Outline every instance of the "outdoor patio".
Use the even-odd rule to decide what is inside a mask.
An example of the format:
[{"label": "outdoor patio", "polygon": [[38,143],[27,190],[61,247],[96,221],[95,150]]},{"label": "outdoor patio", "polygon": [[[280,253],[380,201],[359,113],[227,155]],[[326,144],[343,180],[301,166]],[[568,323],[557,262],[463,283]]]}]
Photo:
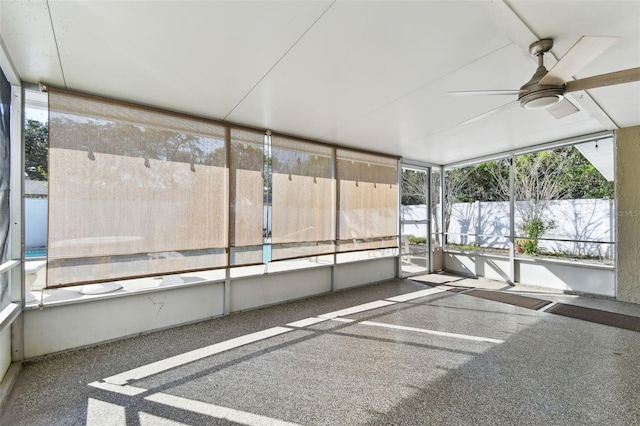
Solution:
[{"label": "outdoor patio", "polygon": [[[52,356],[25,363],[0,418],[1,425],[204,424],[300,424],[313,425],[364,424],[633,424],[640,414],[640,396],[636,393],[640,372],[635,359],[640,347],[638,332],[555,315],[546,311],[555,301],[640,317],[640,306],[601,298],[571,296],[531,287],[513,287],[500,282],[441,274],[394,280],[246,312]],[[474,286],[551,302],[538,311],[472,296]]]}]

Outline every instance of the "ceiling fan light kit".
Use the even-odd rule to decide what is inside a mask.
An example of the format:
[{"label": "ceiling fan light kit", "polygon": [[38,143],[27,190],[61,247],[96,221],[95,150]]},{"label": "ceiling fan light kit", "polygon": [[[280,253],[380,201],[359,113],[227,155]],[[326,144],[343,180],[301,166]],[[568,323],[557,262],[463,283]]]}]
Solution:
[{"label": "ceiling fan light kit", "polygon": [[547,108],[561,101],[564,98],[563,89],[552,88],[537,91],[523,96],[519,98],[520,104],[523,108],[531,110]]},{"label": "ceiling fan light kit", "polygon": [[538,59],[538,68],[529,81],[522,86],[517,91],[505,90],[494,90],[449,92],[455,95],[510,95],[517,94],[517,101],[500,107],[461,123],[465,124],[509,108],[514,104],[518,104],[526,110],[545,109],[552,110],[557,105],[563,107],[550,114],[559,119],[579,111],[578,107],[564,108],[570,103],[565,97],[565,93],[619,84],[640,81],[640,67],[608,73],[576,80],[571,79],[577,72],[616,42],[620,37],[598,36],[583,36],[558,62],[550,71],[545,68],[543,61],[544,54],[553,47],[553,39],[541,39],[529,45],[529,53]]},{"label": "ceiling fan light kit", "polygon": [[536,71],[529,82],[525,83],[520,89],[518,100],[523,108],[528,109],[545,109],[559,102],[564,98],[565,88],[564,83],[560,86],[546,85],[542,85],[538,83],[549,73],[543,63],[543,55],[553,47],[553,40],[549,39],[543,39],[533,43],[529,47],[529,52],[534,56],[538,58],[538,67]]}]

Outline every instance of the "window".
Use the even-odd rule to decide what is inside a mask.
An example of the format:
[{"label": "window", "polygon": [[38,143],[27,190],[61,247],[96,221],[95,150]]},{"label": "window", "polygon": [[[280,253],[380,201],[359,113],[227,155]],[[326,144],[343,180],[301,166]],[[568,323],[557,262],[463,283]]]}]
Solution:
[{"label": "window", "polygon": [[[11,170],[10,157],[10,117],[11,95],[11,86],[1,69],[0,72],[0,266],[11,260],[9,250],[10,212],[10,174]],[[9,284],[9,273],[0,273],[0,311],[6,307],[11,302],[11,298]]]},{"label": "window", "polygon": [[[388,248],[397,248],[397,159],[253,130],[202,119],[58,89],[48,89],[49,123],[30,122],[32,154],[28,160],[33,179],[45,179],[48,191],[47,288],[124,280],[134,288],[143,288],[145,278],[164,277],[157,286],[212,279],[212,270],[232,267],[230,277],[259,274],[270,271],[275,271],[332,264],[336,251],[343,253],[380,250],[389,257]],[[48,152],[48,165],[37,159]]]},{"label": "window", "polygon": [[49,230],[47,283],[48,287],[222,267],[227,265],[228,209],[225,128],[207,121],[159,112],[151,109],[55,90],[49,90],[50,125],[49,172]]},{"label": "window", "polygon": [[25,255],[26,260],[40,259],[46,256],[48,202],[48,99],[47,94],[30,90],[25,90],[25,107],[24,136],[25,148],[24,167],[25,171],[24,192],[24,221],[25,233],[24,237]]},{"label": "window", "polygon": [[396,159],[342,149],[337,149],[337,171],[339,198],[338,203],[338,252],[397,247],[398,223],[398,196],[397,189],[398,163]]},{"label": "window", "polygon": [[271,236],[272,250],[272,260],[293,259],[334,253],[335,227],[335,181],[333,175],[333,147],[277,136],[272,136],[271,141],[272,179],[272,232]]},{"label": "window", "polygon": [[454,249],[489,252],[499,254],[507,254],[510,240],[509,187],[509,162],[505,160],[495,160],[458,168],[448,169],[445,173],[445,193],[446,199],[444,216],[446,235],[446,249]]},{"label": "window", "polygon": [[522,256],[568,259],[609,264],[613,264],[614,201],[613,140],[609,138],[590,142],[543,151],[529,153],[517,156],[514,163],[515,183],[514,187],[515,211],[516,252]]},{"label": "window", "polygon": [[507,159],[485,162],[463,167],[447,169],[445,175],[445,223],[447,248],[487,252],[508,255],[511,225],[509,208],[511,193],[509,170],[513,169],[514,237],[514,251],[519,258],[536,258],[559,259],[613,265],[615,217],[614,208],[614,142],[610,136],[602,139],[545,150],[525,153],[513,156],[513,167]]},{"label": "window", "polygon": [[262,133],[231,128],[230,161],[230,200],[231,204],[230,249],[230,266],[258,264],[263,262],[263,233],[264,197],[264,137]]}]

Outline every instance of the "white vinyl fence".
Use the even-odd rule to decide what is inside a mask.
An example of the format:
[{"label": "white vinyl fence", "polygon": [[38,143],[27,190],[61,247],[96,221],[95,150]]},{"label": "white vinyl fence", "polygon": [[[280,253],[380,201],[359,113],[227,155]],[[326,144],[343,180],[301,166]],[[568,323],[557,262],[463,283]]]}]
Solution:
[{"label": "white vinyl fence", "polygon": [[[542,217],[545,222],[553,222],[554,226],[542,235],[538,245],[542,250],[576,256],[613,257],[615,220],[614,200],[588,199],[555,200],[548,203]],[[508,249],[510,227],[508,202],[453,203],[449,221],[447,241],[452,244],[474,245],[485,248]],[[424,205],[403,206],[403,219],[408,220],[423,220],[426,212]],[[404,235],[425,236],[426,224],[405,224],[400,231]],[[526,237],[519,228],[522,220],[519,210],[527,202],[517,202],[515,212],[516,236]],[[435,220],[432,224],[432,231],[436,231]]]}]

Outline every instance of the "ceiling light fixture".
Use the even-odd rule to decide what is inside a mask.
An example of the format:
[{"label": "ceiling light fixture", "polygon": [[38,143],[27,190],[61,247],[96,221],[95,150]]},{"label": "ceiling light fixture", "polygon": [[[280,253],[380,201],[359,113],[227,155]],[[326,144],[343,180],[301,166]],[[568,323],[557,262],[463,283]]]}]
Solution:
[{"label": "ceiling light fixture", "polygon": [[539,84],[548,73],[544,65],[543,60],[544,53],[549,51],[553,45],[552,39],[544,39],[532,44],[529,48],[530,53],[538,59],[538,68],[534,74],[528,82],[521,86],[518,100],[523,108],[531,110],[547,108],[561,101],[564,97],[565,89],[565,85],[559,85]]},{"label": "ceiling light fixture", "polygon": [[564,97],[562,88],[551,88],[549,89],[545,89],[524,95],[519,99],[522,107],[529,110],[544,109],[549,107],[561,101]]}]

